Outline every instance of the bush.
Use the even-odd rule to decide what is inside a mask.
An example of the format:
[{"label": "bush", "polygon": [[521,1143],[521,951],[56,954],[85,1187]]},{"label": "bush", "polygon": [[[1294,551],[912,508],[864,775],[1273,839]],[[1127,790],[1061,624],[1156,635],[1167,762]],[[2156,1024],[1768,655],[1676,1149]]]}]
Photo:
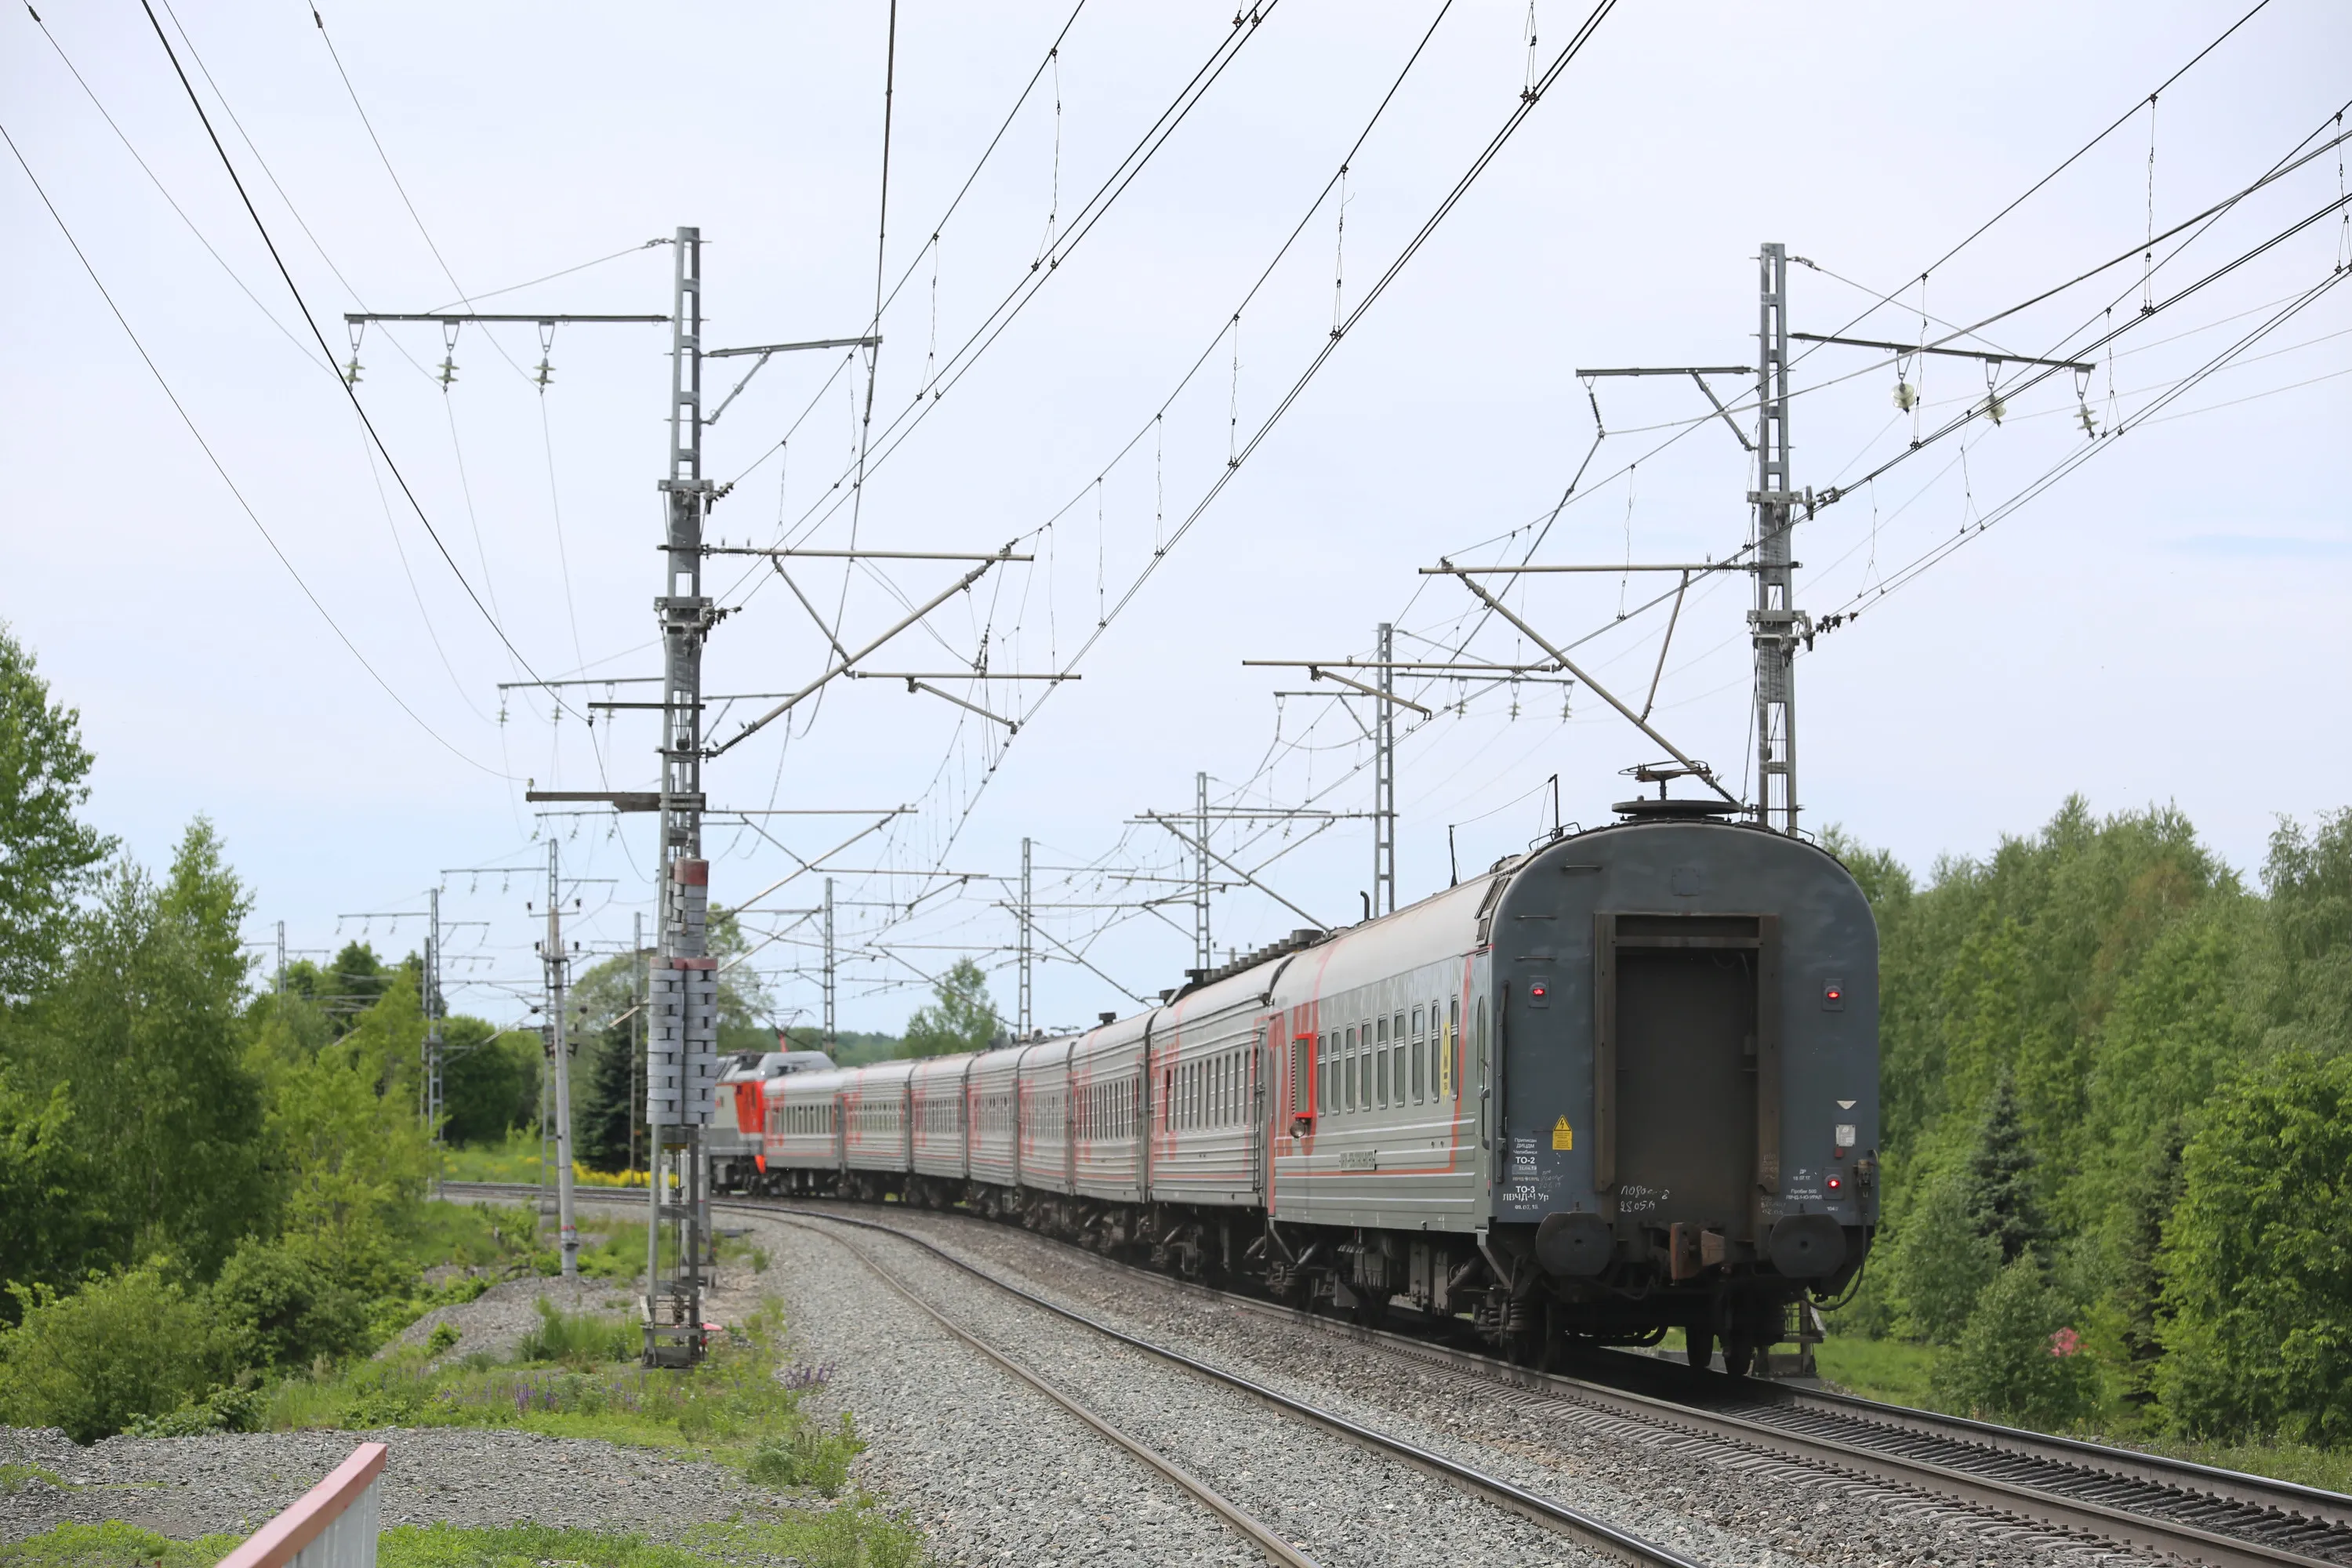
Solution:
[{"label": "bush", "polygon": [[166,1414],[136,1417],[125,1426],[125,1435],[145,1437],[172,1437],[205,1435],[219,1431],[244,1432],[258,1430],[266,1415],[268,1401],[261,1388],[242,1377],[236,1384],[216,1389],[202,1402],[186,1404]]},{"label": "bush", "polygon": [[746,1478],[757,1484],[776,1487],[809,1487],[830,1498],[837,1496],[847,1482],[850,1464],[866,1447],[856,1435],[852,1416],[845,1411],[831,1431],[804,1426],[782,1438],[762,1440],[746,1463]]},{"label": "bush", "polygon": [[322,1355],[336,1360],[363,1350],[368,1335],[368,1315],[358,1295],[341,1285],[308,1250],[282,1242],[265,1244],[250,1239],[233,1254],[212,1286],[211,1296],[223,1321],[243,1331],[247,1353],[255,1365],[274,1369],[309,1365]]},{"label": "bush", "polygon": [[2001,1270],[1983,1294],[1953,1350],[1937,1363],[1932,1383],[1938,1398],[1949,1407],[1980,1418],[2047,1430],[2059,1430],[2084,1420],[2095,1408],[2097,1371],[2069,1321],[2068,1304],[2047,1284],[2038,1257],[2028,1252]]},{"label": "bush", "polygon": [[207,1303],[186,1293],[151,1267],[92,1279],[71,1296],[60,1296],[50,1288],[11,1286],[24,1315],[18,1327],[0,1335],[0,1425],[60,1427],[77,1442],[87,1443],[121,1432],[134,1420],[203,1404],[215,1387],[232,1382],[239,1335],[217,1324]]}]

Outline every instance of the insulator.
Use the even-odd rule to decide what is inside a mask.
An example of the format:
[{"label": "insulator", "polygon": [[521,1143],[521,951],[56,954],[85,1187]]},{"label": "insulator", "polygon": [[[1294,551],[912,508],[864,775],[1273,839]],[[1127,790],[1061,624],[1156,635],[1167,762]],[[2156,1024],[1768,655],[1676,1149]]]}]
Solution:
[{"label": "insulator", "polygon": [[1916,407],[1919,400],[1916,388],[1906,381],[1899,380],[1893,390],[1893,402],[1901,412],[1909,413]]},{"label": "insulator", "polygon": [[356,386],[362,381],[362,367],[355,353],[343,368],[343,378],[349,385]]}]

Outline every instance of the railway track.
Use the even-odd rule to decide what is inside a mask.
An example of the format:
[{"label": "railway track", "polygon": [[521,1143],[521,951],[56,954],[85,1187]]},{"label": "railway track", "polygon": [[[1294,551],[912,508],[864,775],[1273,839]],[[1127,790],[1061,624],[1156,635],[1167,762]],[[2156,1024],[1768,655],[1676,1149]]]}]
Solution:
[{"label": "railway track", "polygon": [[1109,1422],[1069,1393],[950,1318],[865,1248],[819,1226],[798,1220],[782,1222],[842,1247],[894,1292],[933,1320],[945,1331],[1016,1378],[1029,1384],[1108,1440],[1142,1461],[1220,1517],[1273,1562],[1286,1568],[1318,1568],[1312,1560],[1262,1521],[1166,1455]]},{"label": "railway track", "polygon": [[[1535,1372],[1487,1355],[1397,1332],[1370,1329],[1097,1258],[1097,1261],[1325,1334],[1362,1342],[1540,1399],[1549,1397],[1652,1424],[1681,1428],[1958,1500],[2010,1518],[2166,1553],[2216,1568],[2346,1568],[2352,1563],[2352,1497],[2179,1460],[1853,1398],[1674,1367],[1627,1355],[1596,1356],[1598,1377]],[[938,1252],[930,1243],[891,1226],[882,1226]],[[751,1209],[803,1206],[751,1203]]]},{"label": "railway track", "polygon": [[[1683,1553],[1398,1437],[1108,1324],[1020,1289],[920,1237],[901,1228],[848,1215],[789,1209],[781,1205],[764,1208],[767,1216],[821,1234],[824,1223],[883,1233],[913,1246],[999,1291],[1092,1332],[1177,1366],[1330,1431],[1376,1453],[1399,1459],[1637,1568],[1704,1568]],[[836,1236],[829,1238],[849,1248],[898,1291],[967,1342],[1031,1382],[1119,1444],[1151,1463],[1241,1529],[1279,1563],[1307,1562],[1278,1537],[1093,1415],[958,1325],[861,1249]]]},{"label": "railway track", "polygon": [[[1958,1501],[2009,1520],[2161,1553],[2215,1568],[2352,1568],[2352,1497],[2171,1458],[1830,1394],[1676,1367],[1630,1355],[1596,1353],[1577,1375],[1523,1368],[1477,1352],[1393,1331],[1370,1329],[1248,1296],[1187,1282],[1087,1253],[1097,1264],[1326,1336],[1377,1346],[1401,1358],[1484,1383],[1534,1414],[1549,1402],[1717,1439],[1779,1457]],[[889,1232],[1047,1310],[1073,1316],[898,1226],[832,1212],[836,1206],[736,1198],[718,1205],[742,1213],[820,1217]]]}]

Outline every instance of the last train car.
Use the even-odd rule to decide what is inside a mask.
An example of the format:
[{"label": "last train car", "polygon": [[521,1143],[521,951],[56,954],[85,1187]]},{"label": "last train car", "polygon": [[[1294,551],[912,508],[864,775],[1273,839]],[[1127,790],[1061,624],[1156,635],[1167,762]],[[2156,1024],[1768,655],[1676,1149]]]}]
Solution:
[{"label": "last train car", "polygon": [[1626,1342],[1684,1327],[1696,1359],[1719,1339],[1734,1372],[1784,1335],[1787,1314],[1801,1296],[1838,1290],[1860,1269],[1877,1220],[1877,933],[1865,897],[1835,858],[1802,839],[1716,817],[1695,802],[1640,802],[1612,826],[1564,837],[1464,885],[1291,954],[1263,985],[1270,1044],[1282,1049],[1270,1175],[1269,1284],[1376,1313],[1393,1297],[1436,1317],[1470,1315],[1486,1337],[1523,1355],[1576,1338]]}]

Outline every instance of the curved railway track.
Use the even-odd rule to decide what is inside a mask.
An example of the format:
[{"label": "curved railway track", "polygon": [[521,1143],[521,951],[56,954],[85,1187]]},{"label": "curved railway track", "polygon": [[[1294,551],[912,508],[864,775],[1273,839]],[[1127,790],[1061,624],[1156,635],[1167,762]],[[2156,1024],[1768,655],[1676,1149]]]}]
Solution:
[{"label": "curved railway track", "polygon": [[[1780,1456],[1922,1490],[2023,1521],[2162,1552],[2218,1568],[2352,1568],[2352,1497],[2156,1456],[1835,1394],[1675,1367],[1625,1354],[1596,1355],[1591,1377],[1531,1371],[1480,1352],[1391,1331],[1372,1330],[1247,1296],[1181,1281],[1088,1253],[1099,1262],[1330,1335],[1379,1345],[1403,1357],[1533,1395],[1739,1443]],[[806,1206],[752,1200],[744,1208],[809,1212]],[[948,1257],[926,1239],[884,1225],[905,1238]]]},{"label": "curved railway track", "polygon": [[[1507,1397],[1537,1414],[1547,1402],[1714,1438],[1795,1461],[1904,1487],[2028,1524],[2123,1544],[2220,1568],[2352,1568],[2352,1497],[2177,1459],[1811,1390],[1672,1366],[1646,1358],[1601,1352],[1588,1358],[1577,1375],[1523,1368],[1479,1352],[1395,1331],[1370,1329],[1249,1296],[1196,1284],[1087,1252],[1098,1264],[1316,1332],[1379,1347],[1402,1358],[1510,1391]],[[1121,1338],[1120,1332],[1021,1290],[924,1237],[896,1226],[833,1211],[845,1205],[738,1198],[714,1205],[742,1213],[813,1217],[887,1232],[1040,1307]],[[1212,1375],[1229,1376],[1160,1347],[1141,1346]]]},{"label": "curved railway track", "polygon": [[894,1292],[936,1321],[945,1331],[1037,1391],[1116,1446],[1134,1456],[1219,1516],[1274,1563],[1287,1568],[1317,1568],[1315,1563],[1273,1530],[1164,1454],[1112,1424],[1067,1392],[950,1318],[863,1247],[818,1226],[797,1220],[782,1221],[843,1247]]}]

